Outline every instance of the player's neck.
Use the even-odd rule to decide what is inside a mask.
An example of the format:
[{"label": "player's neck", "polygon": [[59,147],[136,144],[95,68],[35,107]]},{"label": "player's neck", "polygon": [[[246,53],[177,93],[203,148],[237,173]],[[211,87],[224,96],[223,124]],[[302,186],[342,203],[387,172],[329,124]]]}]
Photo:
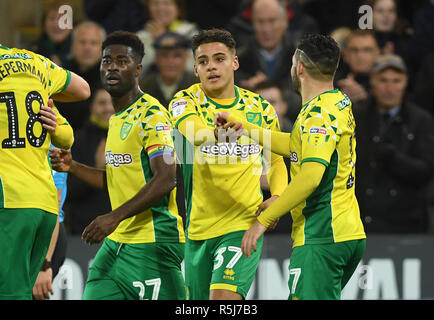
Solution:
[{"label": "player's neck", "polygon": [[138,86],[133,89],[129,91],[125,94],[121,96],[111,96],[113,105],[116,113],[124,109],[130,105],[133,102],[141,95],[143,94],[143,92]]},{"label": "player's neck", "polygon": [[230,83],[230,84],[220,89],[216,90],[210,90],[206,88],[202,85],[202,88],[207,96],[214,99],[230,99],[235,97],[236,93],[234,87],[234,83]]},{"label": "player's neck", "polygon": [[304,104],[308,102],[319,95],[327,91],[330,91],[334,89],[333,81],[328,81],[326,82],[309,79],[308,81],[304,81],[304,83],[302,83],[301,89],[302,103]]}]

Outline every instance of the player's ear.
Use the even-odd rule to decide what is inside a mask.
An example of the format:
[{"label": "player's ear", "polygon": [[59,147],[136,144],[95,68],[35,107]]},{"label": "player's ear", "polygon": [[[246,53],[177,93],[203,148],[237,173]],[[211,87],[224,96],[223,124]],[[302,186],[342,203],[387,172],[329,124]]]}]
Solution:
[{"label": "player's ear", "polygon": [[238,70],[239,66],[239,61],[237,56],[235,54],[233,64],[233,69],[234,71]]},{"label": "player's ear", "polygon": [[196,77],[199,77],[199,75],[197,71],[197,65],[195,61],[194,66],[194,73]]},{"label": "player's ear", "polygon": [[302,61],[297,61],[297,66],[296,71],[298,76],[302,75],[306,72],[304,72],[304,67],[302,63],[300,62]]},{"label": "player's ear", "polygon": [[138,65],[137,63],[135,75],[137,77],[141,74],[142,70],[143,67],[141,63],[139,63]]}]

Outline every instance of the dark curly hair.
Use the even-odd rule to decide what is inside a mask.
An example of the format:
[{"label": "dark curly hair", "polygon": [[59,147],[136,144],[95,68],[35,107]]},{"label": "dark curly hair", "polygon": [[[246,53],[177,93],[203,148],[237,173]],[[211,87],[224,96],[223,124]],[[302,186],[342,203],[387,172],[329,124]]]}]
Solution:
[{"label": "dark curly hair", "polygon": [[102,45],[102,51],[108,46],[118,44],[127,46],[131,48],[134,56],[132,57],[135,59],[136,63],[140,63],[145,53],[144,50],[144,44],[136,34],[127,31],[123,31],[119,30],[120,31],[115,31],[108,35]]},{"label": "dark curly hair", "polygon": [[308,34],[299,40],[296,52],[296,59],[300,60],[309,73],[313,78],[325,78],[329,80],[333,78],[339,63],[340,57],[340,49],[336,41],[331,37],[327,35],[313,34]]},{"label": "dark curly hair", "polygon": [[213,28],[208,30],[202,30],[198,33],[192,38],[192,45],[193,55],[194,55],[198,47],[203,44],[207,43],[218,42],[222,43],[227,46],[230,50],[235,52],[236,42],[232,35],[229,31],[222,29]]}]

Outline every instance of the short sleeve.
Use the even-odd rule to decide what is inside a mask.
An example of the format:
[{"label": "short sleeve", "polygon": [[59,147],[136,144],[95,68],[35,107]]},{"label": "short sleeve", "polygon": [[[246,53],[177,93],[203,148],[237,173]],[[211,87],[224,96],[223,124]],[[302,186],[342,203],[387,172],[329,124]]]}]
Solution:
[{"label": "short sleeve", "polygon": [[302,135],[302,148],[301,163],[309,161],[316,161],[328,166],[332,155],[336,148],[337,140],[338,139],[337,128],[320,112],[309,112],[301,125]]},{"label": "short sleeve", "polygon": [[152,115],[152,118],[142,123],[144,131],[143,145],[150,159],[160,155],[169,154],[174,154],[174,146],[172,136],[172,127],[169,119],[161,114],[157,113]]},{"label": "short sleeve", "polygon": [[38,55],[43,62],[47,70],[49,89],[49,96],[54,95],[63,92],[68,86],[71,79],[71,75],[70,71],[58,66],[53,62],[47,58],[40,55]]},{"label": "short sleeve", "polygon": [[189,117],[189,116],[196,115],[196,110],[190,98],[184,95],[183,91],[181,91],[173,98],[169,105],[169,110],[172,122],[174,129],[178,129],[178,126],[181,121]]}]

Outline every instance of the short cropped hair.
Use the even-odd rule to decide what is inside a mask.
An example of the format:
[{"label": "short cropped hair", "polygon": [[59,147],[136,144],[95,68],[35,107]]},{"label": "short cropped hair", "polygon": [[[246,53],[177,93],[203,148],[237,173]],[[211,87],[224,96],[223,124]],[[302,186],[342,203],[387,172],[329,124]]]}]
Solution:
[{"label": "short cropped hair", "polygon": [[316,79],[329,80],[333,79],[340,60],[340,49],[336,41],[331,36],[316,34],[306,34],[298,43],[296,53],[296,60],[301,62],[303,66],[312,77]]},{"label": "short cropped hair", "polygon": [[198,47],[203,44],[207,43],[218,42],[222,43],[227,46],[230,50],[235,52],[236,42],[232,35],[229,31],[222,29],[213,28],[208,30],[201,30],[200,32],[193,36],[192,41],[192,50],[194,55]]},{"label": "short cropped hair", "polygon": [[104,41],[102,45],[102,50],[104,50],[107,46],[116,44],[123,45],[130,47],[132,50],[134,57],[133,57],[137,63],[141,62],[145,53],[144,50],[144,44],[136,34],[130,32],[124,31],[115,31],[110,34],[107,37]]}]

